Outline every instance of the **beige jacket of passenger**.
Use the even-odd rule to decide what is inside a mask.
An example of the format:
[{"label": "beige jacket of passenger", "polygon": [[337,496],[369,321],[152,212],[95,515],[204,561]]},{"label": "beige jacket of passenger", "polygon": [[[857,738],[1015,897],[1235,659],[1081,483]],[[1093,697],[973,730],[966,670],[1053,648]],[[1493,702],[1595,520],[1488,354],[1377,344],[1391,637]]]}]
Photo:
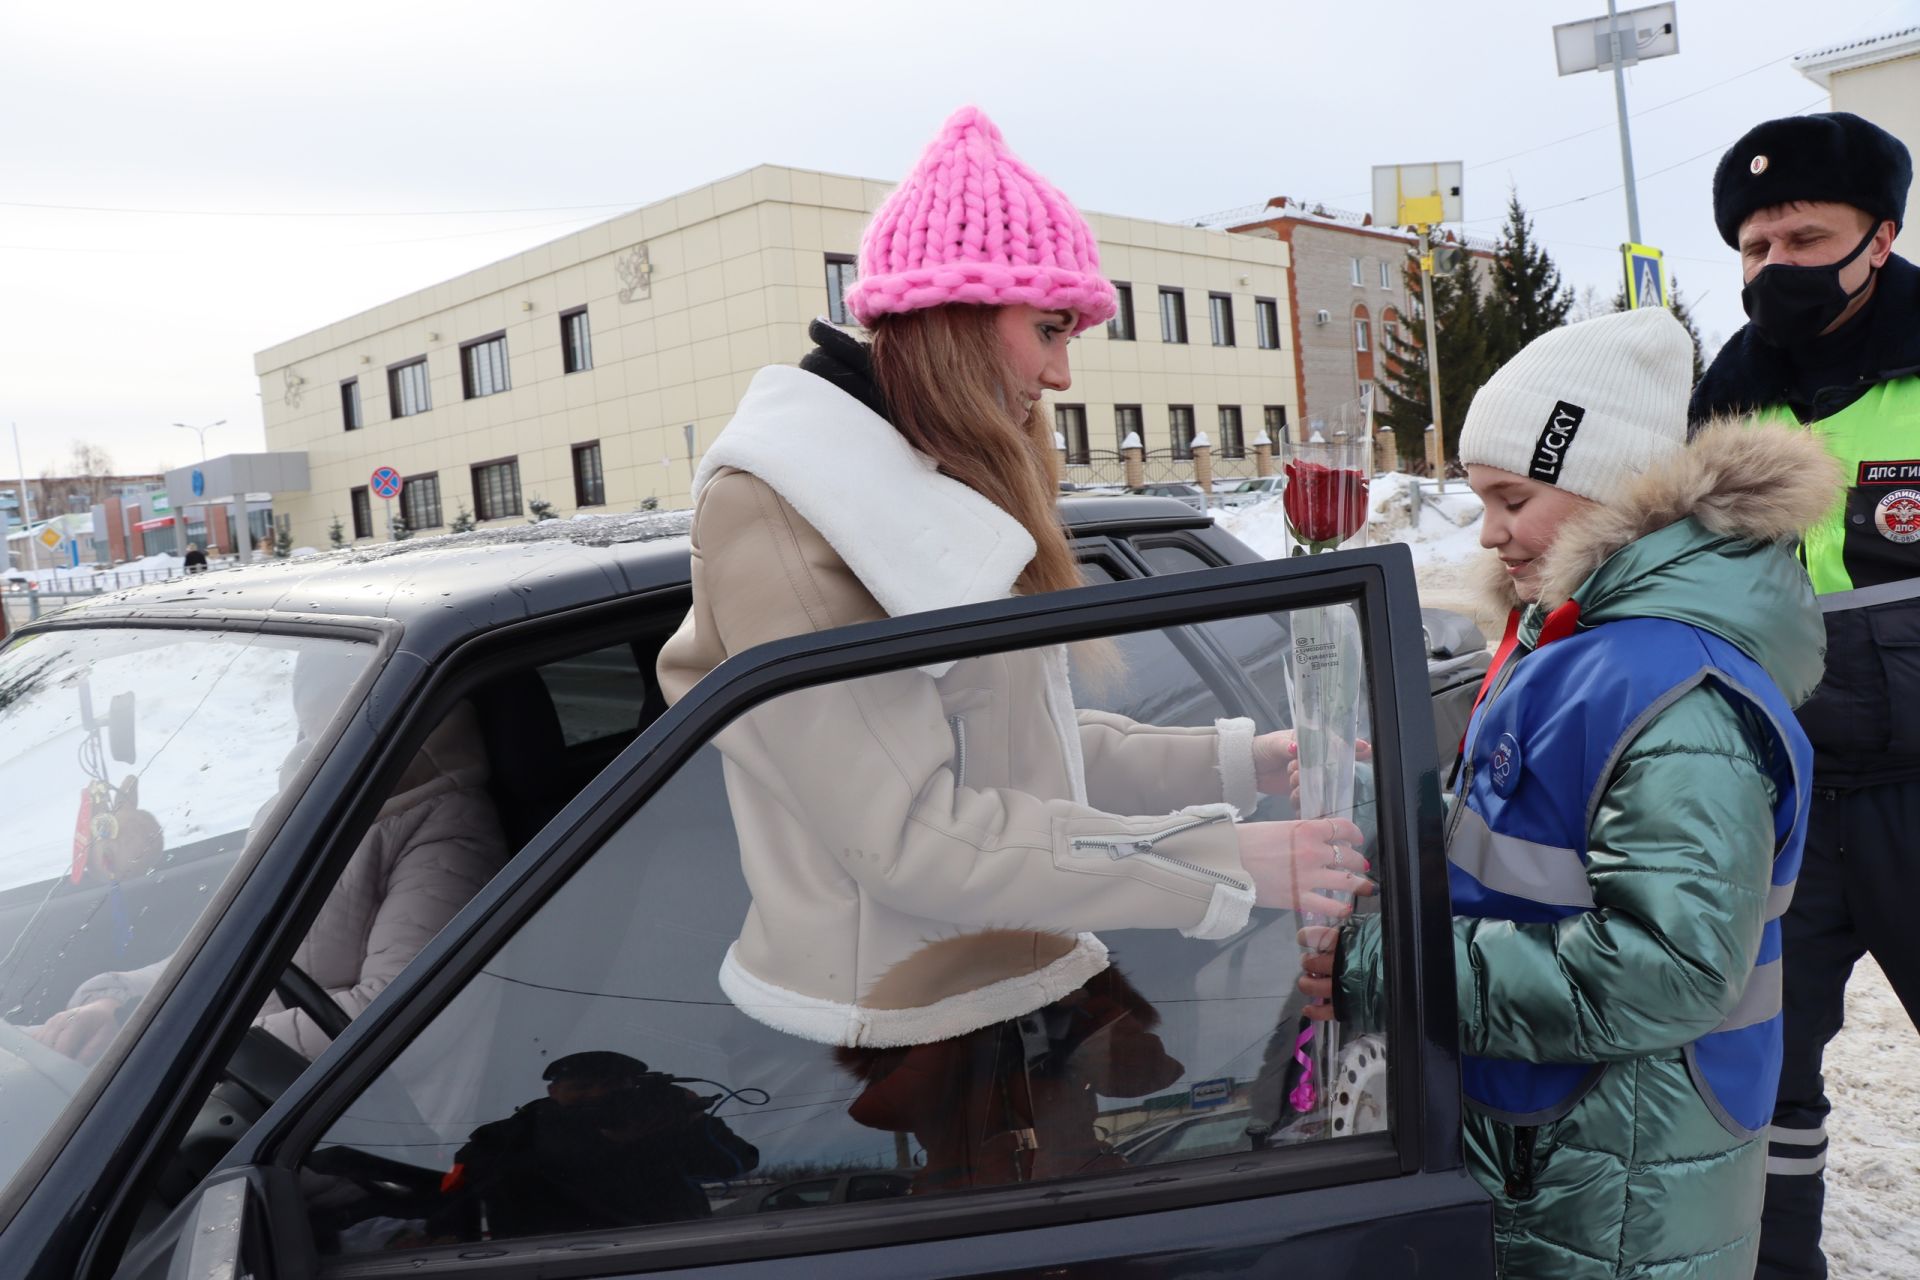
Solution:
[{"label": "beige jacket of passenger", "polygon": [[[1064,648],[994,655],[790,693],[744,716],[718,738],[752,906],[719,976],[728,998],[760,1022],[822,1044],[884,1047],[937,1041],[1030,1012],[1074,990],[1108,963],[1094,928],[1166,928],[1213,940],[1244,928],[1253,899],[1232,823],[1256,803],[1251,720],[1222,720],[1212,728],[1159,728],[1073,707]],[[882,418],[818,376],[788,366],[762,369],[696,475],[691,612],[662,652],[658,669],[667,698],[677,700],[724,658],[776,638],[1007,596],[1035,549],[1024,528],[984,497],[941,474]],[[892,971],[886,1000],[873,997],[875,982]]]}]

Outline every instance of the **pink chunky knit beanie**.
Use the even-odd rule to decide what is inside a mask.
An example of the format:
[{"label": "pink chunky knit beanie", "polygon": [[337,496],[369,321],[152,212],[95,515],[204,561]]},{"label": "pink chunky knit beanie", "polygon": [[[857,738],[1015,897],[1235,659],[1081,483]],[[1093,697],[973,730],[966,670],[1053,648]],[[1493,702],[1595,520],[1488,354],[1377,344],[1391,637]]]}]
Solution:
[{"label": "pink chunky knit beanie", "polygon": [[1114,288],[1100,273],[1096,241],[1085,220],[1065,197],[1011,153],[996,126],[975,106],[963,106],[949,118],[916,166],[880,208],[864,234],[859,259],[859,279],[846,293],[847,307],[861,324],[869,327],[879,316],[954,303],[1002,306],[1025,304],[1077,313],[1076,333],[1110,318],[1117,309]]}]

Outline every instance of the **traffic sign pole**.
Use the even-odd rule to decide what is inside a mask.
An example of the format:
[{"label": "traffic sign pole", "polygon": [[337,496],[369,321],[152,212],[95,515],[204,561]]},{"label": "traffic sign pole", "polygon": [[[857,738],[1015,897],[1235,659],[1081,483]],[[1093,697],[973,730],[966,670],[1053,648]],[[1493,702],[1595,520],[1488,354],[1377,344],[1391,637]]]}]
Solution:
[{"label": "traffic sign pole", "polygon": [[1642,243],[1637,203],[1637,196],[1624,84],[1623,60],[1628,48],[1619,26],[1614,0],[1608,0],[1607,11],[1613,57],[1612,62],[1630,241],[1635,244]]}]

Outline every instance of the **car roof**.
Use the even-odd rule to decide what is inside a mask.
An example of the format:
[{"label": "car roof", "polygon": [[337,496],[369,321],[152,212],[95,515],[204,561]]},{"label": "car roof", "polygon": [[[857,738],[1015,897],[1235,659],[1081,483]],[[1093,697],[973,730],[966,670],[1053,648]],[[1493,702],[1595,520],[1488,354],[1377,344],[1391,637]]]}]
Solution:
[{"label": "car roof", "polygon": [[[230,615],[256,619],[265,616],[392,619],[407,629],[415,653],[437,652],[483,631],[518,620],[687,584],[691,511],[668,511],[550,520],[276,559],[104,593],[46,615],[54,626],[79,622],[208,623]],[[1078,536],[1206,526],[1208,518],[1172,499],[1128,495],[1061,499],[1062,518]]]}]

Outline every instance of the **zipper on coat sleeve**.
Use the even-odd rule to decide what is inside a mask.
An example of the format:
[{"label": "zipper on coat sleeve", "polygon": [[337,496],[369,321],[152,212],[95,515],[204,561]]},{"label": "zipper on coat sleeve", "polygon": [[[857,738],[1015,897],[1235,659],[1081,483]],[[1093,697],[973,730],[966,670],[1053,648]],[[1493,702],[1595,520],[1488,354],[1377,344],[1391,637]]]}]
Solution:
[{"label": "zipper on coat sleeve", "polygon": [[966,786],[966,761],[967,755],[965,718],[960,715],[951,715],[948,719],[954,742],[954,771],[956,788]]},{"label": "zipper on coat sleeve", "polygon": [[1073,850],[1099,853],[1115,861],[1137,857],[1243,891],[1252,891],[1250,884],[1225,874],[1173,856],[1156,852],[1159,843],[1189,831],[1228,820],[1225,815],[1194,819],[1160,831],[1138,836],[1090,837],[1073,839],[1070,846]]}]

